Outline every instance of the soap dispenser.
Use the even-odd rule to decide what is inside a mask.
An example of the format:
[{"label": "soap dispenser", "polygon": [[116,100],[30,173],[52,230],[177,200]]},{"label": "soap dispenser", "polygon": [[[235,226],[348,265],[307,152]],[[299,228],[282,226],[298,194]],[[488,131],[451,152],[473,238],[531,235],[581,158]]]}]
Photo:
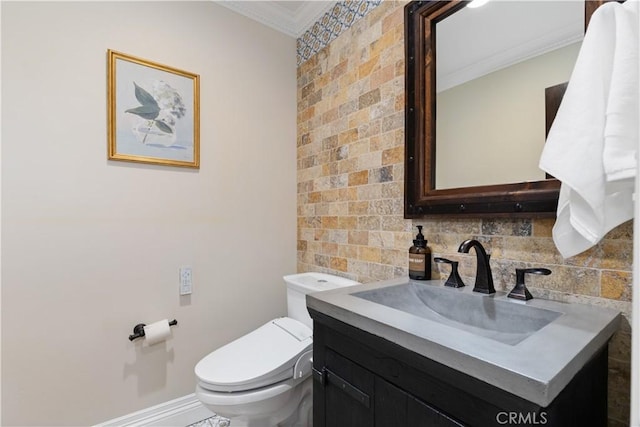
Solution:
[{"label": "soap dispenser", "polygon": [[415,240],[413,240],[413,246],[410,247],[409,252],[409,275],[410,279],[419,280],[431,280],[431,251],[422,233],[423,226],[417,225],[418,233]]}]

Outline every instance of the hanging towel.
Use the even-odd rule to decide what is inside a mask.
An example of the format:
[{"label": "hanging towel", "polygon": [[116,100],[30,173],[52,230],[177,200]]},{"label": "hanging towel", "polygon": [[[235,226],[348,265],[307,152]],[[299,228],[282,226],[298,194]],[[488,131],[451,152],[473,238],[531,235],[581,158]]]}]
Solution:
[{"label": "hanging towel", "polygon": [[563,257],[567,258],[583,252],[598,243],[611,229],[633,217],[633,195],[637,161],[638,142],[639,93],[638,20],[639,0],[628,0],[623,5],[613,2],[602,5],[593,14],[562,102],[548,136],[540,161],[540,167],[561,181],[557,218],[553,231],[554,243]]}]

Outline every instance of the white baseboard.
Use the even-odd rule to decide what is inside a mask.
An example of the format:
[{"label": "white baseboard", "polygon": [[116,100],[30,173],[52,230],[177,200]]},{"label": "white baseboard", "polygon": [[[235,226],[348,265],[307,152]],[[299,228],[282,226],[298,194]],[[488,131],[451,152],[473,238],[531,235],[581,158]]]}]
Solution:
[{"label": "white baseboard", "polygon": [[204,407],[194,394],[192,394],[176,399],[148,408],[111,420],[98,424],[95,427],[184,427],[210,417],[214,415],[211,411]]}]

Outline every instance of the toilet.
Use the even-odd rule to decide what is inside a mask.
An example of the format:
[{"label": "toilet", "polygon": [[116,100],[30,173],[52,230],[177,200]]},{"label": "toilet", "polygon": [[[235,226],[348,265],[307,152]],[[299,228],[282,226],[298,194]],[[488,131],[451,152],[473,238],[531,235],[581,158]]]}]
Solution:
[{"label": "toilet", "polygon": [[232,427],[307,427],[312,425],[312,384],[311,379],[312,355],[312,320],[307,312],[305,294],[359,284],[355,281],[324,273],[303,273],[286,276],[288,317],[277,318],[205,356],[194,368],[197,379],[196,396],[203,405],[218,415],[230,419]]}]

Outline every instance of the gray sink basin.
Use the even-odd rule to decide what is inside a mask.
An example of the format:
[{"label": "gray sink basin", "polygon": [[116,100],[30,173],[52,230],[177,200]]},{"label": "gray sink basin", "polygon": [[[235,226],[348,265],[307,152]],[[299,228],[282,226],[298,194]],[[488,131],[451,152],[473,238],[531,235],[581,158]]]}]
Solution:
[{"label": "gray sink basin", "polygon": [[308,308],[398,345],[427,358],[486,382],[546,408],[583,366],[608,342],[620,323],[620,312],[614,309],[577,303],[553,301],[537,298],[525,302],[508,298],[505,292],[486,295],[473,292],[471,285],[456,289],[444,286],[444,281],[411,281],[404,277],[390,280],[308,294],[306,298]]},{"label": "gray sink basin", "polygon": [[413,282],[395,286],[353,293],[353,296],[460,329],[510,345],[515,345],[547,325],[563,314],[559,312],[530,306],[512,301],[489,298],[483,295],[463,293],[455,289],[431,286]]}]

